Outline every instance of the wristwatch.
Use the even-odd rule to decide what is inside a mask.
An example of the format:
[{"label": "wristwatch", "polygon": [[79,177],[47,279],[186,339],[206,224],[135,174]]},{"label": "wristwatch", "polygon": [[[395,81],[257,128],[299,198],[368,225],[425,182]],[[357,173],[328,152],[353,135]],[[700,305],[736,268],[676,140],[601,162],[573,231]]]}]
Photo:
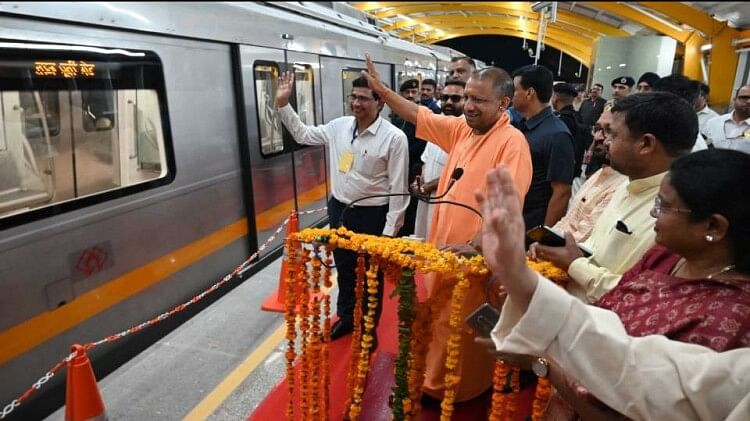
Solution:
[{"label": "wristwatch", "polygon": [[542,378],[546,378],[549,373],[549,362],[544,358],[539,357],[532,362],[532,370],[534,374],[538,377]]}]

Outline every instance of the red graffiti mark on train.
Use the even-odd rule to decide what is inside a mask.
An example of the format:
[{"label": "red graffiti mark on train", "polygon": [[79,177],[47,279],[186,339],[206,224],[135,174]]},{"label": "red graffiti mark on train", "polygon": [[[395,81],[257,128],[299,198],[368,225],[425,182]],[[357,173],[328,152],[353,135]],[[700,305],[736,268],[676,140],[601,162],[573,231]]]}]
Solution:
[{"label": "red graffiti mark on train", "polygon": [[107,261],[108,255],[104,249],[94,246],[83,251],[80,256],[77,264],[76,269],[87,277],[92,275],[102,270],[106,261]]}]

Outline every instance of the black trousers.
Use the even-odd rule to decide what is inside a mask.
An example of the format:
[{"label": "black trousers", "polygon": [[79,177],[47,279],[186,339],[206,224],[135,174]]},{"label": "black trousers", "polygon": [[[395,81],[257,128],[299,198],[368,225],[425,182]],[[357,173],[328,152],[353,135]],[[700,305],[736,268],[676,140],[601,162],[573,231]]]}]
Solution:
[{"label": "black trousers", "polygon": [[[340,319],[345,322],[352,322],[356,299],[355,292],[356,280],[357,252],[336,248],[333,253],[338,275],[338,282],[339,292],[337,302],[337,313]],[[345,212],[343,224],[348,229],[357,233],[377,235],[381,235],[386,222],[386,215],[388,211],[388,205],[368,207],[351,207]],[[328,212],[329,220],[331,228],[337,228],[342,225],[341,219],[345,204],[332,197],[328,201]],[[377,294],[378,304],[375,315],[374,324],[378,324],[382,310],[383,286],[383,272],[378,271],[378,290]],[[365,284],[365,292],[363,304],[363,315],[367,313],[367,306],[368,298],[367,288]],[[369,255],[366,259],[366,267],[369,267]]]},{"label": "black trousers", "polygon": [[398,233],[397,237],[408,236],[414,234],[417,208],[419,200],[414,197],[409,197],[410,202],[405,212],[404,222],[402,227]]}]

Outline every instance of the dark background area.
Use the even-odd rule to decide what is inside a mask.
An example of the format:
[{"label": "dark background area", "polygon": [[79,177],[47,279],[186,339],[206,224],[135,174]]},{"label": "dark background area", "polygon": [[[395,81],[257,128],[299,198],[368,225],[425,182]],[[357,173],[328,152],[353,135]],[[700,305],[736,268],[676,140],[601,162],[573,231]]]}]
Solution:
[{"label": "dark background area", "polygon": [[[534,63],[534,58],[529,56],[528,50],[530,47],[535,54],[537,43],[533,40],[527,40],[527,49],[522,49],[523,39],[509,36],[493,35],[475,35],[455,38],[438,42],[437,44],[449,47],[462,52],[471,57],[504,69],[510,73],[521,66]],[[558,69],[560,57],[560,51],[545,44],[545,48],[541,53],[537,64],[543,65],[553,72],[556,81],[563,81],[573,83],[585,83],[588,76],[588,68],[584,65],[578,75],[580,62],[568,55],[563,53],[562,64],[560,74],[558,74]]]}]

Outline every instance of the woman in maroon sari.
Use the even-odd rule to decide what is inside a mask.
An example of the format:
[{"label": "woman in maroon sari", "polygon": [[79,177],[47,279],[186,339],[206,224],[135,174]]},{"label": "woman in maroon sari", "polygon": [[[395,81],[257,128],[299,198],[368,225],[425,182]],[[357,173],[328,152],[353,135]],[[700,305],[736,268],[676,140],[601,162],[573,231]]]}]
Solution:
[{"label": "woman in maroon sari", "polygon": [[[655,219],[656,245],[646,253],[640,261],[622,276],[620,283],[594,305],[614,311],[619,315],[628,333],[633,336],[664,335],[671,339],[699,344],[720,351],[750,346],[750,183],[750,155],[732,150],[710,149],[688,155],[674,161],[669,173],[662,182],[652,213]],[[560,394],[582,419],[613,419],[616,414],[591,397],[597,391],[586,391],[562,381],[562,372],[552,377]],[[557,397],[551,404],[547,419],[566,419]]]},{"label": "woman in maroon sari", "polygon": [[[618,285],[594,304],[613,311],[619,315],[627,332],[632,336],[663,335],[674,340],[695,343],[720,351],[750,346],[750,154],[724,149],[709,149],[684,156],[674,161],[667,176],[663,180],[651,214],[655,219],[656,243],[621,279]],[[568,381],[564,373],[550,361],[549,377],[556,391],[544,416],[544,420],[567,420],[579,418],[586,420],[617,419],[619,415],[595,399],[596,390],[588,391]],[[526,367],[537,357],[504,355],[498,357],[512,364]]]},{"label": "woman in maroon sari", "polygon": [[750,176],[750,155],[735,151],[715,149],[689,155],[675,161],[669,173],[663,181],[651,215],[655,217],[656,245],[632,268],[623,276],[619,284],[595,304],[619,314],[629,334],[636,336],[660,334],[676,340],[700,344],[718,351],[750,346],[750,210],[750,200],[746,183]]}]

